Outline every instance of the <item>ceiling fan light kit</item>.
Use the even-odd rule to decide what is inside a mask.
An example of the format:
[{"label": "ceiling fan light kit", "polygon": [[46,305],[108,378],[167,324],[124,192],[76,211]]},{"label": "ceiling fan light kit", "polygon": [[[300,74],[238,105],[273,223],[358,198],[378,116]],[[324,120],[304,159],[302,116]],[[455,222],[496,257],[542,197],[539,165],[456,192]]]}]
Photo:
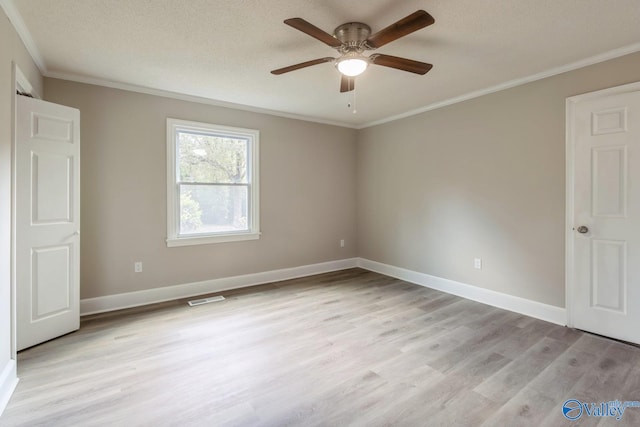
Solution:
[{"label": "ceiling fan light kit", "polygon": [[368,57],[364,56],[363,52],[376,49],[427,26],[432,25],[436,20],[424,10],[419,10],[372,35],[370,27],[366,24],[358,22],[352,22],[340,25],[334,31],[333,35],[329,34],[301,18],[293,18],[285,20],[284,23],[316,39],[337,50],[340,55],[338,58],[327,57],[309,61],[274,70],[270,72],[276,75],[327,62],[333,62],[335,66],[342,75],[340,87],[340,92],[346,92],[354,90],[354,77],[360,75],[368,68],[369,64],[373,64],[424,75],[432,68],[431,64],[383,54],[373,54]]},{"label": "ceiling fan light kit", "polygon": [[367,58],[358,54],[354,54],[352,55],[348,54],[336,60],[336,66],[339,72],[346,76],[350,77],[354,77],[359,75],[363,73],[367,68],[369,63]]}]

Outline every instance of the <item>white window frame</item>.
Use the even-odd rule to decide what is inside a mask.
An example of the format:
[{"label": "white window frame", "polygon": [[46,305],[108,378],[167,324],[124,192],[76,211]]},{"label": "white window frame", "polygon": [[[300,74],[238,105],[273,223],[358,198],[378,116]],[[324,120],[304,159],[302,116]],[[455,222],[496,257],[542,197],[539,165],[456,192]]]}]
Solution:
[{"label": "white window frame", "polygon": [[[259,130],[232,127],[184,120],[167,118],[167,237],[166,242],[168,247],[186,246],[252,240],[260,239],[259,212]],[[247,168],[249,179],[249,205],[247,210],[249,227],[248,231],[215,233],[182,236],[178,235],[180,222],[177,153],[177,132],[181,130],[214,133],[249,139],[249,143]]]}]

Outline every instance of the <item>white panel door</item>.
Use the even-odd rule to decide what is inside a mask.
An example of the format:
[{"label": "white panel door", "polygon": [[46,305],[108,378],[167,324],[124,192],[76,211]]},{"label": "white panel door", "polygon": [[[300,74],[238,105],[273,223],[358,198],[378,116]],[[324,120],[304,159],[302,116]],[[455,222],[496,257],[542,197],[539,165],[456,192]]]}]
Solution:
[{"label": "white panel door", "polygon": [[15,159],[16,199],[15,214],[16,234],[15,238],[17,351],[78,329],[79,325],[79,240],[80,222],[79,163],[80,157],[79,110],[23,96],[16,96],[16,146]]},{"label": "white panel door", "polygon": [[571,268],[568,299],[571,326],[596,333],[640,344],[640,87],[636,85],[599,92],[591,96],[578,97],[569,108],[569,133],[572,137],[574,173],[573,178],[573,213],[572,236],[567,242],[573,250],[573,260],[569,260],[567,268]]}]

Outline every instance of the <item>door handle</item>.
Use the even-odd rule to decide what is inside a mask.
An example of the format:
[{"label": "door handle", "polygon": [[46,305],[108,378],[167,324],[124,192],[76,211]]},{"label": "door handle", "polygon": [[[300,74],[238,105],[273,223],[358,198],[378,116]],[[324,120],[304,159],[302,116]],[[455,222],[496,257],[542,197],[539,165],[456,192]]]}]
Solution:
[{"label": "door handle", "polygon": [[584,226],[580,226],[575,230],[579,233],[584,234],[588,232],[589,230],[589,228],[588,227],[583,225]]}]

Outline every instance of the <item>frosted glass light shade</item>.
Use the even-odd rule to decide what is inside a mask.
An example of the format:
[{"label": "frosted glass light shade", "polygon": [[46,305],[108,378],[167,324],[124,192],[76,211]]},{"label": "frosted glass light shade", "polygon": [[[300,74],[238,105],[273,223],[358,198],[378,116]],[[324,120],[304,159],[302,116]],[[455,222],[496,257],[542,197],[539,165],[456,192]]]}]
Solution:
[{"label": "frosted glass light shade", "polygon": [[364,72],[368,66],[368,62],[366,60],[359,58],[346,58],[338,61],[337,66],[338,69],[343,75],[351,77],[357,76]]}]

